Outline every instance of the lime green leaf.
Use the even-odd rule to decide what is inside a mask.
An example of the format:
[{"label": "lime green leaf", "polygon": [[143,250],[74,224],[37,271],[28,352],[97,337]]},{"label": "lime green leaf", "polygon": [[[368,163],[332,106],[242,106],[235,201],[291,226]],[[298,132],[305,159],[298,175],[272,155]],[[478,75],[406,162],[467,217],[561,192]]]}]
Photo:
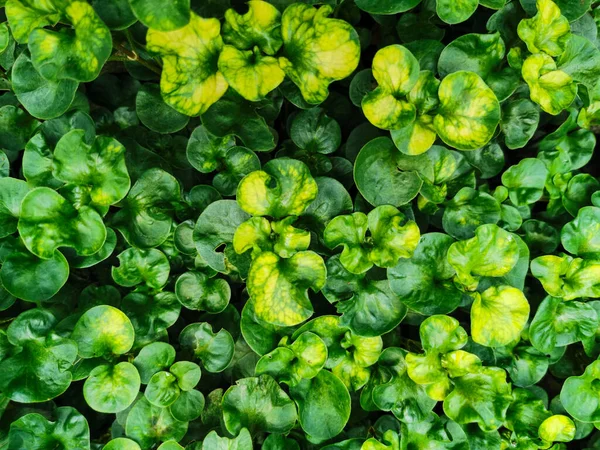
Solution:
[{"label": "lime green leaf", "polygon": [[42,77],[34,67],[27,52],[23,52],[17,59],[12,68],[12,78],[11,76],[12,87],[19,101],[32,116],[41,119],[51,119],[59,116],[66,112],[73,100],[79,84],[76,80],[62,79],[55,81],[48,80]]},{"label": "lime green leaf", "polygon": [[257,318],[265,322],[281,326],[290,326],[298,324],[309,318],[314,313],[307,291],[309,287],[317,292],[325,285],[326,277],[326,269],[323,259],[313,251],[303,251],[297,253],[288,259],[284,259],[271,252],[264,252],[255,258],[250,269],[247,282],[247,287]]},{"label": "lime green leaf", "polygon": [[112,276],[114,281],[121,286],[132,287],[142,283],[153,289],[160,289],[167,283],[170,270],[169,262],[164,253],[157,249],[140,249],[132,247],[124,251],[117,256],[119,260],[119,266],[112,268]]},{"label": "lime green leaf", "polygon": [[520,290],[509,286],[491,287],[484,291],[481,295],[476,297],[471,310],[471,333],[475,342],[490,347],[498,347],[505,346],[519,339],[520,334],[524,329],[529,317],[530,306],[526,298]]},{"label": "lime green leaf", "polygon": [[28,43],[33,65],[42,76],[49,80],[55,80],[68,79],[83,82],[88,82],[97,78],[104,64],[107,60],[112,50],[112,40],[110,31],[87,2],[74,1],[67,4],[64,8],[64,16],[72,25],[74,29],[59,33],[41,28],[34,29],[29,36]]},{"label": "lime green leaf", "polygon": [[600,378],[600,361],[596,360],[591,363],[585,370],[584,374],[580,376],[574,376],[567,378],[561,390],[560,396],[561,402],[567,412],[574,418],[580,421],[587,422],[598,422],[600,419],[600,395],[596,388],[597,382]]},{"label": "lime green leaf", "polygon": [[241,50],[248,50],[256,46],[263,52],[269,55],[275,55],[282,45],[281,30],[281,15],[276,7],[265,1],[256,0],[252,0],[247,3],[249,10],[243,15],[238,14],[234,9],[230,9],[225,12],[225,20],[222,33],[223,39],[226,43],[234,46]]},{"label": "lime green leaf", "polygon": [[238,379],[235,385],[230,387],[224,395],[222,403],[223,409],[223,417],[226,429],[231,433],[238,434],[243,428],[247,428],[252,432],[285,433],[290,431],[297,421],[297,414],[295,405],[285,392],[279,386],[273,378],[267,375],[262,375],[258,377]]},{"label": "lime green leaf", "polygon": [[543,441],[550,442],[570,442],[576,437],[576,428],[574,423],[568,416],[557,414],[546,419],[539,427],[539,436]]},{"label": "lime green leaf", "polygon": [[493,224],[486,224],[477,228],[473,238],[452,244],[448,250],[448,263],[456,270],[458,279],[468,290],[476,290],[480,277],[501,277],[507,275],[519,261],[519,246],[515,237],[510,233]]},{"label": "lime green leaf", "polygon": [[247,428],[242,428],[237,437],[230,439],[226,437],[222,437],[218,436],[217,432],[213,430],[204,438],[201,450],[251,450],[253,449],[251,436]]},{"label": "lime green leaf", "polygon": [[422,235],[418,245],[411,259],[401,259],[395,267],[388,269],[388,277],[392,291],[401,298],[408,307],[422,314],[426,315],[447,313],[453,311],[461,303],[463,295],[454,284],[452,279],[456,272],[446,259],[448,251],[454,241],[450,236],[440,233],[429,233]]},{"label": "lime green leaf", "polygon": [[215,373],[221,372],[227,368],[233,359],[234,351],[234,343],[233,339],[228,331],[224,329],[219,330],[217,333],[213,333],[212,326],[208,323],[195,323],[189,325],[183,329],[179,337],[179,341],[182,346],[192,352],[200,360],[207,371]]},{"label": "lime green leaf", "polygon": [[29,413],[12,422],[8,434],[8,445],[7,449],[12,450],[22,449],[35,450],[42,450],[52,448],[90,449],[90,433],[88,423],[85,417],[72,407],[58,407],[51,414],[50,420],[38,413]]},{"label": "lime green leaf", "polygon": [[520,38],[526,43],[530,52],[534,54],[543,52],[551,56],[560,56],[563,52],[570,35],[570,29],[569,20],[561,14],[560,8],[551,0],[537,0],[536,4],[538,12],[532,19],[524,19],[519,22],[517,30]]},{"label": "lime green leaf", "polygon": [[598,274],[600,270],[600,262],[593,260],[586,260],[578,258],[574,259],[568,256],[561,257],[552,255],[546,255],[534,259],[531,263],[531,272],[542,284],[544,288],[550,295],[568,300],[584,297],[596,298],[600,297],[600,283],[598,279]]},{"label": "lime green leaf", "polygon": [[100,305],[92,308],[85,312],[77,322],[73,331],[71,337],[78,345],[78,351],[80,356],[86,358],[105,356],[118,355],[126,353],[131,349],[134,341],[134,330],[130,320],[123,312],[116,308],[108,305]]},{"label": "lime green leaf", "polygon": [[[0,361],[0,370],[3,375],[0,379],[0,389],[3,395],[16,402],[25,403],[32,403],[45,402],[54,398],[66,391],[72,381],[72,375],[69,369],[77,358],[77,346],[75,342],[69,339],[62,339],[53,332],[58,320],[47,310],[36,308],[23,312],[9,325],[6,334],[9,343],[17,347],[15,353]],[[35,323],[35,328],[30,327]]]},{"label": "lime green leaf", "polygon": [[360,47],[358,34],[347,22],[337,19],[326,18],[334,9],[328,5],[322,6],[318,9],[309,5],[297,3],[286,8],[282,16],[281,31],[283,42],[283,56],[279,58],[279,64],[289,78],[299,87],[303,97],[309,104],[320,104],[328,97],[328,87],[331,82],[348,77],[356,68],[359,62],[360,54]]},{"label": "lime green leaf", "polygon": [[134,365],[128,362],[122,362],[115,365],[102,365],[93,369],[84,384],[83,389],[84,396],[89,406],[96,411],[106,413],[116,413],[122,411],[130,406],[134,401],[139,392],[140,384],[140,377]]},{"label": "lime green leaf", "polygon": [[322,369],[314,378],[302,380],[298,385],[290,387],[290,395],[298,406],[298,419],[301,426],[310,441],[315,442],[322,442],[337,436],[344,428],[350,416],[351,404],[350,394],[340,379],[330,372]]},{"label": "lime green leaf", "polygon": [[461,424],[472,423],[477,423],[483,431],[492,431],[497,429],[503,424],[507,410],[512,400],[510,384],[506,383],[506,371],[495,367],[486,367],[475,373],[469,373],[461,377],[454,379],[454,389],[444,400],[444,411],[448,417]]},{"label": "lime green leaf", "polygon": [[53,1],[41,0],[34,1],[28,0],[6,0],[6,15],[13,36],[16,41],[21,44],[26,44],[30,34],[34,29],[56,24],[60,19],[61,14]]},{"label": "lime green leaf", "polygon": [[129,0],[131,9],[139,21],[149,28],[164,32],[176,30],[186,26],[190,20],[190,0],[173,0],[168,2],[164,2],[159,0]]},{"label": "lime green leaf", "polygon": [[541,106],[544,111],[553,115],[557,115],[571,104],[575,98],[577,91],[577,87],[571,76],[561,70],[557,70],[556,62],[549,56],[543,53],[529,56],[523,64],[522,71],[523,78],[527,83],[530,89],[530,95],[532,100]]},{"label": "lime green leaf", "polygon": [[501,114],[500,105],[494,93],[477,74],[465,71],[459,71],[446,76],[442,81],[439,88],[440,109],[434,119],[434,127],[440,138],[447,144],[460,150],[472,150],[482,147],[490,141],[494,134],[499,123]]},{"label": "lime green leaf", "polygon": [[250,101],[258,101],[266,97],[268,93],[276,89],[285,77],[285,74],[279,66],[277,59],[273,57],[261,55],[257,49],[245,51],[241,50],[229,45],[225,45],[219,57],[218,66],[219,70],[231,87],[237,91],[241,96]]},{"label": "lime green leaf", "polygon": [[531,323],[529,330],[529,337],[533,346],[540,351],[546,354],[552,353],[556,347],[564,347],[573,343],[586,340],[594,336],[599,324],[597,311],[589,304],[576,301],[566,302],[559,298],[547,296],[541,303]]},{"label": "lime green leaf", "polygon": [[161,56],[164,64],[161,79],[161,92],[166,103],[181,113],[190,116],[196,116],[205,113],[211,105],[221,98],[229,86],[223,76],[218,70],[215,63],[223,44],[220,34],[220,24],[218,20],[201,18],[192,12],[188,24],[174,31],[161,31],[150,28],[147,37],[147,50]]},{"label": "lime green leaf", "polygon": [[142,450],[137,443],[127,438],[116,438],[108,442],[101,450]]},{"label": "lime green leaf", "polygon": [[449,24],[457,24],[466,21],[476,10],[479,3],[478,0],[436,0],[436,11],[440,19]]},{"label": "lime green leaf", "polygon": [[136,96],[135,107],[136,113],[142,123],[151,130],[162,134],[174,133],[184,128],[189,121],[189,117],[176,110],[170,106],[162,99],[160,89],[156,84],[146,84],[141,86]]},{"label": "lime green leaf", "polygon": [[543,193],[546,180],[548,176],[548,172],[543,162],[535,158],[524,158],[516,165],[509,167],[502,175],[502,184],[509,189],[509,196],[512,202],[516,206],[523,206],[534,203],[540,199]]},{"label": "lime green leaf", "polygon": [[158,168],[153,168],[144,172],[131,189],[124,200],[122,209],[113,216],[113,224],[123,235],[130,244],[142,248],[154,247],[163,243],[169,236],[173,222],[172,217],[172,209],[181,199],[181,189],[177,179],[168,173]]},{"label": "lime green leaf", "polygon": [[253,258],[264,251],[271,251],[284,258],[288,258],[300,251],[307,250],[310,244],[311,235],[308,231],[296,228],[291,224],[296,221],[296,217],[291,216],[279,221],[271,223],[263,217],[253,217],[240,225],[234,234],[233,243],[235,251],[240,254],[252,249]]},{"label": "lime green leaf", "polygon": [[399,158],[400,154],[390,139],[386,137],[378,137],[368,142],[361,150],[356,159],[354,167],[354,179],[358,189],[368,202],[375,206],[388,204],[398,207],[411,201],[419,192],[423,183],[416,170],[405,171],[399,169]]},{"label": "lime green leaf", "polygon": [[145,397],[141,397],[134,405],[127,416],[125,428],[127,436],[133,439],[144,449],[149,449],[154,445],[171,439],[177,441],[181,440],[186,433],[188,428],[188,422],[181,422],[173,417],[169,408],[162,408],[151,405]]},{"label": "lime green leaf", "polygon": [[279,158],[270,161],[264,166],[262,171],[255,171],[248,175],[240,182],[237,192],[237,201],[241,208],[248,213],[257,216],[263,216],[267,215],[277,219],[290,215],[300,215],[317,196],[318,188],[307,166],[302,162],[286,158]]},{"label": "lime green leaf", "polygon": [[99,207],[105,207],[115,204],[125,197],[130,187],[130,180],[125,161],[125,147],[115,139],[103,136],[96,137],[92,142],[88,144],[84,130],[73,130],[62,137],[58,142],[54,151],[53,166],[53,176],[57,179],[66,183],[77,192],[78,203],[86,204],[88,198],[91,205]]},{"label": "lime green leaf", "polygon": [[152,405],[160,407],[168,407],[176,401],[180,394],[180,390],[177,384],[177,377],[171,373],[166,371],[159,371],[153,375],[149,382],[144,394],[146,398]]},{"label": "lime green leaf", "polygon": [[91,208],[84,206],[78,212],[58,193],[48,188],[37,188],[30,191],[24,198],[21,205],[21,215],[19,219],[18,228],[24,243],[31,252],[44,259],[52,259],[56,249],[63,246],[73,247],[79,256],[89,256],[100,250],[106,238],[107,232],[102,220],[98,213]]},{"label": "lime green leaf", "polygon": [[381,49],[376,54],[373,60],[373,76],[377,81],[379,86],[363,98],[362,103],[363,113],[372,124],[383,129],[397,129],[407,126],[416,119],[416,108],[410,103],[401,99],[411,91],[417,82],[419,75],[419,63],[409,50],[400,45],[392,45]]}]

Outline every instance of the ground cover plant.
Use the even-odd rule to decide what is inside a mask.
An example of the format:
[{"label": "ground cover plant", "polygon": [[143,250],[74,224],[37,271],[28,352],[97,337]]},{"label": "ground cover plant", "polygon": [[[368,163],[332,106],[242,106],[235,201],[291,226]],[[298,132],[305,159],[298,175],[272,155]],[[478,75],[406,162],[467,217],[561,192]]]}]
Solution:
[{"label": "ground cover plant", "polygon": [[600,122],[600,2],[589,0],[249,0],[1,0],[0,39],[0,450],[234,450],[592,449],[600,447],[600,162],[594,153]]}]

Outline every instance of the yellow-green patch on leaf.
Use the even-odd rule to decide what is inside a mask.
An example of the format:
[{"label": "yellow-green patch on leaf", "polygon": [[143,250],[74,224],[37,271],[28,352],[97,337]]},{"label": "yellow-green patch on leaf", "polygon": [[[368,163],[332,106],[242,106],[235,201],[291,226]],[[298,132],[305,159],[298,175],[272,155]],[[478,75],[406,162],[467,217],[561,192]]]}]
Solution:
[{"label": "yellow-green patch on leaf", "polygon": [[576,430],[574,422],[568,416],[557,414],[545,419],[539,427],[538,434],[541,439],[546,442],[570,442],[575,438]]},{"label": "yellow-green patch on leaf", "polygon": [[60,14],[53,0],[7,0],[5,7],[6,16],[13,36],[16,41],[21,44],[26,44],[30,33],[37,28],[42,28],[48,25],[55,25],[60,19]]},{"label": "yellow-green patch on leaf", "polygon": [[281,15],[276,7],[265,1],[256,0],[252,0],[247,3],[249,8],[247,12],[243,15],[238,14],[234,9],[230,9],[225,12],[225,19],[222,36],[226,43],[232,45],[241,50],[248,50],[256,46],[262,51],[268,55],[273,55],[279,50],[283,43],[281,37]]},{"label": "yellow-green patch on leaf", "polygon": [[560,56],[563,52],[570,35],[570,27],[569,20],[561,14],[561,9],[551,0],[537,0],[536,4],[538,11],[534,18],[520,20],[517,30],[519,36],[527,45],[528,50],[532,53],[539,53],[543,52],[551,56]]}]

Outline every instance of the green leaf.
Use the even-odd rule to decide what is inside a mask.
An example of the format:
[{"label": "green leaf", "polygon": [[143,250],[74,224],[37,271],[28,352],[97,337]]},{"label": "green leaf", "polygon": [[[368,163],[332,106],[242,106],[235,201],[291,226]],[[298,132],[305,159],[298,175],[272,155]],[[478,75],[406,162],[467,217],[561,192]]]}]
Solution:
[{"label": "green leaf", "polygon": [[119,266],[112,268],[112,276],[114,281],[121,286],[132,287],[142,283],[153,289],[160,289],[167,283],[170,270],[169,262],[164,253],[156,249],[145,249],[129,248],[116,256],[119,260]]},{"label": "green leaf", "polygon": [[584,297],[596,298],[600,297],[600,285],[597,279],[597,271],[600,270],[600,262],[592,260],[585,260],[578,258],[574,259],[568,256],[560,257],[552,255],[537,257],[531,263],[531,272],[542,284],[548,294],[568,300]]},{"label": "green leaf", "polygon": [[527,47],[531,53],[535,54],[543,52],[551,56],[560,56],[565,49],[566,44],[570,37],[570,27],[568,19],[562,15],[559,7],[551,0],[537,0],[536,4],[538,12],[532,19],[524,19],[519,22],[517,30],[520,38],[527,44]]},{"label": "green leaf", "polygon": [[43,450],[53,448],[90,449],[90,433],[88,423],[85,417],[72,407],[64,406],[56,408],[52,413],[51,421],[39,413],[29,413],[12,422],[8,434],[8,450],[19,450],[25,448],[29,450]]},{"label": "green leaf", "polygon": [[290,127],[290,137],[296,146],[311,153],[329,154],[335,152],[340,146],[342,139],[342,135],[340,127],[337,121],[326,114],[324,109],[320,108],[313,108],[301,111],[294,117]]},{"label": "green leaf", "polygon": [[298,407],[298,420],[308,439],[313,442],[322,442],[338,435],[344,428],[350,416],[351,406],[350,394],[340,379],[330,372],[322,369],[314,378],[302,380],[298,385],[290,387],[290,395]]},{"label": "green leaf", "polygon": [[382,335],[392,330],[399,324],[406,314],[406,308],[399,297],[392,292],[387,281],[371,279],[368,274],[356,275],[346,270],[337,256],[327,259],[327,282],[322,292],[328,300],[336,305],[338,312],[342,314],[339,325],[346,326],[358,335],[369,337]]},{"label": "green leaf", "polygon": [[419,79],[419,63],[409,50],[400,45],[392,45],[379,50],[373,59],[373,76],[378,83],[378,88],[366,94],[362,101],[362,111],[371,123],[379,128],[386,129],[397,129],[407,126],[416,119],[416,108],[410,103],[403,99],[413,88]]},{"label": "green leaf", "polygon": [[227,368],[233,359],[234,351],[234,343],[233,339],[228,331],[224,329],[219,330],[217,333],[213,333],[212,326],[208,323],[195,323],[187,326],[183,329],[179,337],[179,341],[182,347],[192,352],[194,356],[200,360],[207,371],[215,373],[221,372]]},{"label": "green leaf", "polygon": [[165,2],[154,0],[129,0],[131,9],[139,21],[149,28],[164,32],[180,29],[188,24],[190,20],[190,0],[174,0],[169,2]]},{"label": "green leaf", "polygon": [[397,207],[408,203],[418,194],[423,182],[415,170],[405,171],[399,169],[399,158],[400,154],[390,139],[386,137],[378,137],[367,143],[361,150],[356,159],[354,167],[354,179],[359,191],[369,203],[375,206],[389,204]]},{"label": "green leaf", "polygon": [[96,211],[89,207],[84,206],[77,211],[65,198],[51,189],[43,187],[31,190],[23,199],[21,206],[21,214],[18,224],[18,229],[24,243],[32,253],[44,259],[52,259],[57,248],[64,246],[74,248],[78,255],[83,256],[94,255],[103,245],[106,238],[107,232],[101,217]]},{"label": "green leaf", "polygon": [[299,3],[288,6],[283,13],[281,21],[281,33],[283,41],[283,56],[279,58],[279,64],[289,78],[299,87],[303,97],[309,104],[319,104],[326,100],[328,93],[328,87],[331,82],[348,77],[356,68],[359,62],[360,52],[359,37],[355,30],[344,20],[326,18],[332,13],[333,9],[330,5],[323,5],[318,9],[308,5]]},{"label": "green leaf", "polygon": [[523,206],[537,202],[542,196],[546,180],[548,176],[548,172],[543,162],[535,158],[524,158],[516,165],[509,167],[502,175],[502,184],[509,189],[509,196],[512,202],[516,206]]},{"label": "green leaf", "polygon": [[251,450],[253,449],[251,436],[247,428],[242,428],[237,437],[230,439],[226,437],[222,437],[218,436],[217,432],[213,430],[207,435],[203,441],[201,450]]},{"label": "green leaf", "polygon": [[182,391],[177,399],[170,407],[170,411],[174,418],[182,422],[186,422],[195,420],[200,417],[205,405],[205,399],[203,394],[197,390],[192,390],[188,391]]},{"label": "green leaf", "polygon": [[446,76],[441,82],[438,93],[440,102],[440,107],[433,123],[436,131],[441,139],[447,144],[460,150],[474,150],[487,144],[493,136],[500,121],[501,112],[499,103],[494,93],[477,74],[465,71],[459,71]]},{"label": "green leaf", "polygon": [[501,207],[498,201],[492,196],[469,187],[464,187],[458,191],[454,198],[446,203],[446,207],[443,215],[442,222],[444,230],[453,237],[457,239],[465,239],[472,238],[475,234],[477,228],[484,224],[495,224],[499,222],[501,215]]},{"label": "green leaf", "polygon": [[505,44],[499,33],[489,34],[481,34],[471,33],[459,37],[447,45],[441,53],[438,63],[438,69],[441,77],[444,77],[451,73],[459,71],[469,71],[475,73],[485,80],[498,65],[503,61],[505,53]]},{"label": "green leaf", "polygon": [[448,250],[448,263],[456,270],[458,281],[469,290],[476,290],[481,277],[502,277],[508,274],[519,261],[519,246],[515,236],[493,224],[479,226],[475,231],[475,236],[470,239],[453,243]]},{"label": "green leaf", "polygon": [[14,353],[0,361],[0,371],[3,375],[0,379],[0,389],[3,395],[16,402],[25,403],[34,403],[45,402],[54,398],[65,392],[71,383],[72,375],[69,369],[77,357],[77,346],[74,341],[57,336],[53,330],[57,323],[57,319],[47,310],[36,308],[21,313],[9,326],[6,333],[7,342],[17,347]]},{"label": "green leaf", "polygon": [[571,76],[562,70],[557,70],[557,65],[551,57],[544,53],[540,53],[529,56],[523,64],[522,71],[522,75],[529,87],[531,100],[539,104],[542,109],[549,114],[556,115],[565,109],[572,103],[576,96],[577,88],[576,84]]},{"label": "green leaf", "polygon": [[263,52],[269,55],[274,55],[279,50],[283,43],[281,36],[281,15],[275,6],[265,1],[255,0],[248,1],[248,11],[242,15],[238,14],[234,9],[230,9],[225,12],[225,20],[222,33],[223,39],[226,43],[234,46],[241,50],[248,50],[256,46]]},{"label": "green leaf", "polygon": [[265,322],[280,326],[290,326],[298,324],[308,319],[313,314],[313,308],[307,293],[308,287],[317,292],[325,285],[326,277],[326,269],[323,259],[313,251],[303,251],[295,254],[289,259],[282,258],[271,252],[263,252],[254,259],[248,275],[247,287],[257,318]]},{"label": "green leaf", "polygon": [[235,200],[219,200],[210,204],[199,217],[193,232],[193,238],[197,251],[202,258],[213,270],[223,273],[229,273],[233,271],[240,271],[245,278],[249,265],[250,255],[237,255],[233,247],[233,239],[236,229],[250,217],[238,205]]},{"label": "green leaf", "polygon": [[108,442],[101,450],[142,450],[137,443],[127,438],[115,438]]},{"label": "green leaf", "polygon": [[90,407],[96,411],[106,413],[116,413],[124,410],[130,406],[135,400],[140,388],[140,378],[135,366],[128,362],[122,362],[115,365],[104,365],[98,366],[91,371],[83,386],[83,393],[86,401]]},{"label": "green leaf", "polygon": [[575,219],[564,226],[561,231],[561,242],[564,248],[573,255],[582,256],[593,256],[597,253],[600,253],[600,208],[592,206],[580,208]]},{"label": "green leaf", "polygon": [[311,379],[318,375],[323,367],[327,359],[327,346],[316,334],[309,332],[304,332],[292,344],[286,345],[281,345],[271,352],[265,355],[257,362],[255,371],[256,375],[267,374],[273,377],[279,382],[283,382],[291,386],[296,386],[305,379]]},{"label": "green leaf", "polygon": [[510,150],[524,147],[533,136],[538,127],[540,116],[539,108],[534,103],[527,99],[519,99],[505,103],[503,107],[503,115],[501,123],[501,128],[504,135],[505,144]]},{"label": "green leaf", "polygon": [[168,408],[162,408],[151,405],[145,397],[141,397],[134,405],[127,416],[125,428],[127,436],[134,440],[144,449],[149,449],[154,445],[171,439],[177,441],[181,440],[186,433],[188,428],[188,423],[179,421],[175,419]]},{"label": "green leaf", "polygon": [[115,139],[103,136],[98,136],[88,144],[84,130],[73,130],[62,137],[56,145],[52,162],[53,168],[53,175],[56,179],[66,183],[66,188],[73,191],[77,199],[78,204],[90,204],[95,207],[104,208],[119,202],[126,196],[130,186],[130,179],[125,161],[126,148]]},{"label": "green leaf", "polygon": [[481,295],[476,297],[471,310],[471,332],[474,341],[482,345],[490,347],[501,347],[517,341],[526,324],[529,317],[530,306],[526,298],[520,290],[509,286],[491,287],[484,291]]},{"label": "green leaf", "polygon": [[[60,290],[67,281],[69,274],[69,263],[60,251],[55,251],[50,259],[42,259],[30,253],[24,248],[11,252],[4,261],[0,273],[0,281],[4,288],[15,297],[32,302],[38,302],[50,299]],[[41,273],[43,277],[37,275]]]},{"label": "green leaf", "polygon": [[469,373],[454,379],[454,389],[444,400],[444,412],[452,419],[460,424],[477,423],[483,431],[492,431],[498,429],[504,421],[507,410],[512,400],[510,385],[506,381],[506,373],[501,369],[494,367],[486,367],[475,373]]},{"label": "green leaf", "polygon": [[73,30],[64,30],[60,32],[38,28],[29,33],[28,44],[33,65],[44,79],[57,81],[64,79],[82,82],[88,82],[97,78],[112,50],[112,40],[110,31],[87,2],[74,1],[65,5],[62,14],[73,25]]},{"label": "green leaf", "polygon": [[286,158],[277,158],[264,165],[263,170],[250,173],[240,183],[237,190],[237,201],[241,208],[249,214],[257,216],[270,216],[277,219],[290,215],[300,215],[317,196],[318,188],[307,166],[299,161]]},{"label": "green leaf", "polygon": [[26,144],[40,124],[40,123],[24,111],[12,105],[5,105],[0,108],[0,147],[6,150],[13,152],[19,151],[25,148]]},{"label": "green leaf", "polygon": [[546,419],[539,427],[539,436],[543,441],[550,442],[570,442],[575,438],[576,432],[576,428],[573,420],[566,416],[558,414],[559,415],[554,415]]},{"label": "green leaf", "polygon": [[79,355],[84,358],[101,357],[107,357],[127,353],[133,345],[134,339],[134,330],[130,320],[123,312],[116,308],[108,305],[100,305],[87,310],[79,319],[76,324],[71,337],[77,343]]},{"label": "green leaf", "polygon": [[425,315],[450,313],[461,303],[463,295],[455,286],[452,279],[456,273],[454,269],[448,262],[446,258],[449,249],[454,241],[451,237],[440,233],[428,233],[422,235],[418,245],[411,259],[401,259],[395,267],[388,269],[388,277],[392,291],[401,298],[403,303],[410,308]]},{"label": "green leaf", "polygon": [[473,15],[477,8],[478,4],[478,0],[436,0],[436,12],[440,19],[449,24],[455,24],[463,22]]},{"label": "green leaf", "polygon": [[356,5],[362,10],[371,14],[384,15],[388,15],[409,11],[420,3],[422,0],[357,0]]},{"label": "green leaf", "polygon": [[205,173],[210,173],[216,170],[222,169],[223,164],[222,159],[226,157],[228,150],[236,146],[234,135],[226,135],[222,137],[216,136],[209,132],[203,124],[193,131],[188,142],[186,151],[187,159],[194,168],[200,172]]},{"label": "green leaf", "polygon": [[183,274],[177,279],[175,286],[175,292],[180,303],[187,308],[192,310],[205,311],[214,314],[221,312],[226,308],[229,303],[231,296],[231,289],[227,281],[221,278],[211,278],[200,272],[194,272],[190,271]]},{"label": "green leaf", "polygon": [[142,248],[154,247],[162,244],[169,236],[173,222],[172,217],[172,209],[181,199],[181,189],[177,179],[168,173],[158,168],[146,170],[133,186],[122,203],[123,207],[113,217],[113,224],[131,245]]},{"label": "green leaf", "polygon": [[18,179],[6,177],[0,179],[0,239],[12,234],[17,231],[18,220],[21,214],[21,204],[24,197],[29,192],[30,188],[26,182]]},{"label": "green leaf", "polygon": [[[162,57],[163,67],[160,86],[163,98],[166,103],[180,113],[190,116],[197,116],[207,111],[210,106],[221,98],[227,89],[228,85],[215,63],[223,45],[220,33],[220,22],[215,19],[204,19],[191,12],[189,22],[184,26],[173,31],[161,31],[157,29],[150,28],[147,35],[147,50]],[[135,2],[152,8],[150,12],[155,13],[154,2],[148,3],[142,0]],[[182,5],[185,1],[179,0],[175,3],[168,3],[168,5]]]},{"label": "green leaf", "polygon": [[152,376],[145,391],[145,397],[152,405],[160,407],[168,407],[176,401],[181,392],[177,384],[177,377],[171,373],[166,371],[159,371]]},{"label": "green leaf", "polygon": [[176,353],[174,348],[169,344],[162,342],[153,342],[143,347],[133,361],[133,363],[139,372],[141,383],[148,384],[152,376],[159,371],[171,366],[175,360]]},{"label": "green leaf", "polygon": [[48,80],[41,76],[34,67],[30,57],[27,52],[23,52],[17,59],[12,68],[12,75],[11,80],[13,89],[19,101],[32,116],[41,119],[51,119],[59,116],[66,112],[74,99],[79,83],[76,81],[68,79],[60,79],[56,81]]},{"label": "green leaf", "polygon": [[165,134],[174,133],[184,128],[189,123],[189,117],[173,108],[163,101],[159,87],[154,84],[146,84],[141,86],[136,96],[135,105],[136,113],[143,125],[156,132]]},{"label": "green leaf", "polygon": [[112,30],[121,30],[126,29],[135,23],[137,20],[132,11],[128,0],[92,0],[91,3],[97,13],[105,24]]},{"label": "green leaf", "polygon": [[237,434],[244,428],[248,428],[251,432],[288,433],[295,424],[298,418],[295,405],[286,393],[282,390],[274,379],[266,374],[258,377],[238,379],[235,385],[230,387],[223,396],[223,418],[227,431],[233,434]]},{"label": "green leaf", "polygon": [[600,379],[600,361],[593,361],[585,370],[584,374],[567,378],[561,390],[560,396],[561,402],[567,412],[576,419],[585,422],[597,422],[600,418],[600,397],[596,388],[598,379]]},{"label": "green leaf", "polygon": [[599,323],[598,313],[590,304],[574,301],[566,302],[559,298],[548,296],[541,303],[531,323],[529,330],[529,337],[533,346],[540,351],[547,354],[552,353],[556,347],[564,347],[570,344],[588,339],[594,336]]}]

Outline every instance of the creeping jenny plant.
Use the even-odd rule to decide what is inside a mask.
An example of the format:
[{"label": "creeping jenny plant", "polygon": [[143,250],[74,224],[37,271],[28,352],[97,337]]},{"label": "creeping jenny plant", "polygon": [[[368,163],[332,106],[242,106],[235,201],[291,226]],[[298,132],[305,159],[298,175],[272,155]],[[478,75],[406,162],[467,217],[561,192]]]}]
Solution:
[{"label": "creeping jenny plant", "polygon": [[0,450],[473,450],[600,449],[600,161],[594,151],[600,124],[600,0],[2,0],[0,22]]}]

